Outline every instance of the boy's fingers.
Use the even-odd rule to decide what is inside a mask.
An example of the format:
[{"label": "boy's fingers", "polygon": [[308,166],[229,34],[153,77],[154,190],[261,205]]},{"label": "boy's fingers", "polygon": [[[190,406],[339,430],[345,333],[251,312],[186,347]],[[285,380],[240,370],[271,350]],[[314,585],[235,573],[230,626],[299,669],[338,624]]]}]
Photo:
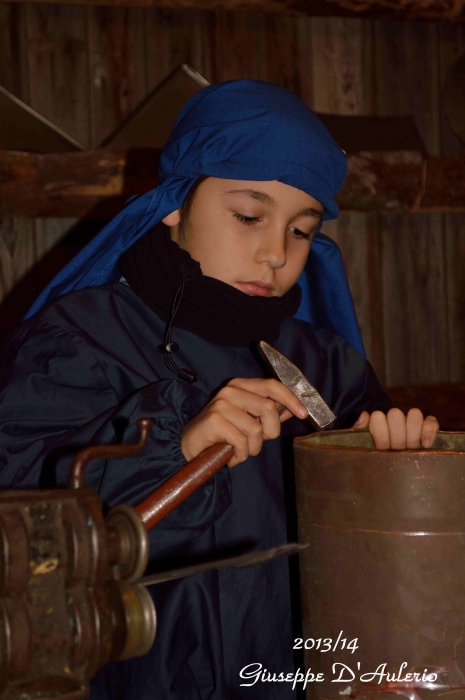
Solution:
[{"label": "boy's fingers", "polygon": [[407,434],[406,445],[407,449],[417,449],[420,447],[422,435],[422,431],[424,420],[422,412],[417,407],[409,410],[406,421],[406,426]]},{"label": "boy's fingers", "polygon": [[227,387],[236,387],[259,395],[265,398],[271,398],[276,402],[281,404],[293,415],[302,419],[308,418],[308,412],[306,408],[292,391],[282,383],[275,379],[245,378],[235,378],[228,383]]},{"label": "boy's fingers", "polygon": [[406,416],[399,408],[394,408],[389,410],[386,416],[390,437],[390,448],[394,450],[400,450],[406,448],[407,435]]},{"label": "boy's fingers", "polygon": [[390,432],[385,414],[380,411],[375,411],[370,415],[369,422],[369,429],[376,447],[378,449],[390,449],[391,444],[390,441]]},{"label": "boy's fingers", "polygon": [[181,435],[181,450],[186,460],[190,461],[207,447],[219,442],[224,442],[232,446],[234,450],[234,454],[227,466],[232,467],[247,459],[249,455],[249,441],[247,436],[241,430],[219,413],[216,413],[204,418],[195,418],[186,426]]},{"label": "boy's fingers", "polygon": [[370,419],[370,414],[366,411],[362,411],[362,412],[357,420],[352,427],[358,429],[364,429],[368,427]]},{"label": "boy's fingers", "polygon": [[421,445],[426,448],[431,447],[436,437],[439,427],[437,419],[432,415],[423,420],[423,415],[419,409],[411,409],[406,417],[400,409],[390,409],[386,416],[381,411],[376,411],[371,414],[369,421],[369,429],[377,449],[418,449]]},{"label": "boy's fingers", "polygon": [[241,413],[244,420],[249,420],[251,416],[259,419],[260,428],[266,439],[271,439],[279,436],[281,429],[281,423],[276,402],[272,399],[260,396],[252,392],[234,387],[228,386],[221,390],[212,402],[212,408],[225,416],[240,427],[240,424],[232,416],[237,416],[239,420]]},{"label": "boy's fingers", "polygon": [[428,448],[432,446],[439,430],[439,424],[437,420],[434,416],[427,416],[423,423],[421,434],[421,443],[424,448]]},{"label": "boy's fingers", "polygon": [[289,419],[293,417],[293,415],[289,410],[284,408],[280,414],[279,415],[280,422],[282,423]]},{"label": "boy's fingers", "polygon": [[[237,383],[247,390],[255,393],[265,398],[269,398],[282,405],[289,413],[302,419],[308,417],[308,411],[302,403],[292,391],[281,382],[275,379],[258,379],[253,378],[249,379],[235,379],[229,384]],[[282,415],[282,420],[286,420],[284,411]]]},{"label": "boy's fingers", "polygon": [[221,414],[221,418],[229,423],[247,437],[247,456],[252,455],[258,455],[262,448],[264,436],[262,424],[260,420],[256,419],[244,411],[234,406],[230,406],[227,412]]}]

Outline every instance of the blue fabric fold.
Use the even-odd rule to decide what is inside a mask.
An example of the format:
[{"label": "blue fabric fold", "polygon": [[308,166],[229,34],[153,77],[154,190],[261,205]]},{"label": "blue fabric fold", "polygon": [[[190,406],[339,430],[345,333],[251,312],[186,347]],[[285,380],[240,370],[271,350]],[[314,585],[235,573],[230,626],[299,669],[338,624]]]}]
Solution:
[{"label": "blue fabric fold", "polygon": [[[161,154],[158,187],[144,194],[130,199],[125,207],[52,281],[33,304],[26,317],[30,317],[51,300],[66,293],[86,287],[106,284],[117,280],[120,274],[118,264],[119,257],[133,243],[167,215],[181,206],[189,190],[199,176],[258,181],[277,180],[303,190],[324,205],[324,221],[338,216],[338,208],[334,199],[343,182],[347,168],[345,155],[315,114],[294,94],[282,88],[262,81],[240,80],[215,84],[204,88],[186,103]],[[320,232],[314,238],[307,264],[299,282],[303,290],[303,300],[296,316],[326,328],[345,338],[355,349],[364,354],[363,345],[339,247],[330,239]]]}]

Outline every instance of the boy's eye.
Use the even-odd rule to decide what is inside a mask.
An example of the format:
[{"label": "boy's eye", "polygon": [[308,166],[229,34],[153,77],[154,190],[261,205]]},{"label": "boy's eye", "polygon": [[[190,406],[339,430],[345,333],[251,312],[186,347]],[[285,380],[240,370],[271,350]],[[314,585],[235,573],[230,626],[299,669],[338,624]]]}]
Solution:
[{"label": "boy's eye", "polygon": [[308,234],[294,227],[290,227],[290,229],[296,238],[302,239],[309,240],[310,236],[310,234]]},{"label": "boy's eye", "polygon": [[[251,217],[243,215],[239,213],[235,212],[234,216],[242,223],[246,225],[251,225],[260,220],[260,217]],[[295,237],[299,239],[309,240],[310,235],[300,230],[295,227],[289,227]]]},{"label": "boy's eye", "polygon": [[240,221],[246,225],[250,225],[259,220],[259,217],[248,217],[243,215],[239,213],[234,213],[234,216]]}]

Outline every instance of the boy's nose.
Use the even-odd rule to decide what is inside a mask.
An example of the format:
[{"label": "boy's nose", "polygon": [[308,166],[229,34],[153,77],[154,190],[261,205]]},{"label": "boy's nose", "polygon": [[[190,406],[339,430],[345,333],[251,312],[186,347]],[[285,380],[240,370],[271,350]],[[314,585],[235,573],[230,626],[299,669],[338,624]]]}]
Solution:
[{"label": "boy's nose", "polygon": [[255,256],[256,262],[267,262],[272,268],[277,269],[283,267],[286,263],[286,237],[281,232],[279,235],[268,232],[268,235],[264,235]]}]

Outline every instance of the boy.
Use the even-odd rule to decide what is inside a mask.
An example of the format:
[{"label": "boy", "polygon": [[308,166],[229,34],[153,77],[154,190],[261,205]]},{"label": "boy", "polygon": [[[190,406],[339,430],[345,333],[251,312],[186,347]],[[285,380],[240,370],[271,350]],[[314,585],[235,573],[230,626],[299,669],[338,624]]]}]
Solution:
[{"label": "boy", "polygon": [[[0,398],[0,449],[3,486],[65,485],[73,451],[90,442],[136,441],[136,419],[147,415],[156,421],[147,448],[140,457],[90,463],[86,482],[99,490],[107,506],[122,502],[136,504],[204,448],[214,442],[227,442],[235,448],[231,463],[168,516],[150,534],[152,560],[175,556],[189,557],[267,548],[287,541],[280,437],[308,433],[303,406],[285,386],[268,377],[253,348],[260,339],[272,343],[301,369],[339,416],[336,427],[369,426],[377,447],[388,449],[433,444],[438,422],[414,409],[407,418],[390,407],[369,364],[342,336],[356,338],[346,284],[334,244],[318,233],[321,221],[338,215],[333,199],[345,177],[346,157],[314,115],[297,97],[273,85],[252,81],[232,81],[203,89],[183,109],[161,157],[159,188],[134,200],[54,281],[33,308],[34,315],[17,329],[3,350],[5,382]],[[241,686],[240,670],[257,661],[274,673],[292,673],[292,635],[287,561],[277,560],[257,568],[211,571],[152,589],[159,616],[157,639],[149,655],[103,669],[93,683],[91,698],[160,699],[294,698],[288,683]],[[332,330],[294,319],[302,299],[298,282],[312,245],[313,265],[310,285],[318,300],[321,323]],[[279,417],[276,402],[287,408]]]}]

